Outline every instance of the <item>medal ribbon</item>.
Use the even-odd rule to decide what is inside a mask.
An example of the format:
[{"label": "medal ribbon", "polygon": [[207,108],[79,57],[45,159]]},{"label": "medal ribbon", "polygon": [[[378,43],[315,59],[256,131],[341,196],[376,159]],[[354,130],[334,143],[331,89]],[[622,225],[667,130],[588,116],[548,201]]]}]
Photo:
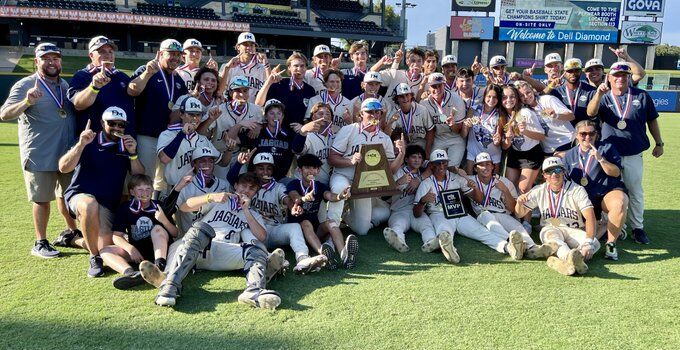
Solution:
[{"label": "medal ribbon", "polygon": [[584,154],[582,154],[580,149],[578,150],[579,156],[578,158],[580,167],[582,170],[583,174],[583,178],[587,177],[588,171],[589,173],[590,166],[594,158],[594,156],[587,151],[586,151],[588,154],[585,166],[583,162],[584,158],[586,158]]},{"label": "medal ribbon", "polygon": [[626,119],[629,113],[632,100],[632,95],[629,91],[627,94],[628,95],[626,101],[625,112],[622,108],[619,102],[618,97],[614,96],[612,92],[610,90],[610,95],[612,99],[616,111],[618,115],[620,120],[622,120],[622,121]]},{"label": "medal ribbon", "polygon": [[56,89],[58,94],[59,94],[59,99],[58,99],[49,87],[49,85],[47,84],[42,76],[38,75],[38,77],[39,81],[44,88],[48,92],[59,108],[59,109],[63,109],[64,103],[64,97],[61,88],[61,86],[57,84],[58,85],[54,88]]},{"label": "medal ribbon", "polygon": [[550,214],[552,218],[557,218],[559,214],[559,209],[561,208],[563,200],[564,188],[564,184],[561,188],[557,199],[554,198],[555,195],[551,189],[546,185],[547,188],[549,192],[549,208]]},{"label": "medal ribbon", "polygon": [[353,73],[355,77],[356,76],[364,75],[366,74],[366,70],[362,70],[357,66],[356,65],[353,69]]},{"label": "medal ribbon", "polygon": [[[176,124],[172,124],[168,125],[168,130],[173,131],[179,131],[183,130],[183,125],[180,123],[174,123]],[[188,135],[185,135],[185,139],[189,141],[197,134],[196,131],[195,131]]]},{"label": "medal ribbon", "polygon": [[164,84],[166,91],[168,97],[170,102],[174,101],[174,88],[175,82],[174,84],[175,79],[175,75],[171,73],[171,82],[169,86],[168,83],[167,79],[163,70],[161,69],[160,71]]},{"label": "medal ribbon", "polygon": [[409,70],[406,72],[407,78],[410,82],[415,82],[419,80],[421,76],[421,73],[417,72],[414,70]]},{"label": "medal ribbon", "polygon": [[315,185],[315,181],[313,180],[311,180],[311,184],[309,187],[305,188],[304,183],[302,179],[300,179],[300,186],[303,192],[303,196],[309,194],[307,193],[312,193],[312,195],[315,191],[316,186]]},{"label": "medal ribbon", "polygon": [[[100,64],[100,66],[96,66],[92,64],[89,64],[87,70],[88,68],[89,73],[95,73],[100,71],[102,67]],[[115,66],[111,68],[113,69],[109,69],[105,67],[104,66],[104,70],[107,74],[108,75],[112,75],[118,73],[118,71],[115,67]]]},{"label": "medal ribbon", "polygon": [[435,189],[437,196],[436,202],[439,202],[441,196],[441,192],[445,191],[448,189],[449,181],[449,174],[448,171],[444,182],[444,186],[441,186],[441,190],[439,184],[435,176],[433,175],[430,176],[434,184]]},{"label": "medal ribbon", "polygon": [[415,112],[416,107],[412,104],[411,107],[408,113],[408,123],[406,117],[401,109],[401,107],[398,111],[401,119],[402,125],[405,129],[405,132],[407,135],[410,134],[412,125],[413,123],[413,116]]},{"label": "medal ribbon", "polygon": [[245,72],[247,71],[249,74],[249,72],[257,63],[257,55],[253,54],[252,57],[252,59],[244,65],[244,64],[239,61],[240,68]]},{"label": "medal ribbon", "polygon": [[417,170],[410,171],[408,167],[405,166],[401,169],[412,178],[414,179],[418,177],[419,171],[419,170],[415,169]]},{"label": "medal ribbon", "polygon": [[321,93],[322,100],[324,104],[329,104],[329,101],[331,105],[336,106],[341,102],[342,96],[341,94],[338,94],[336,98],[334,100],[328,91],[324,89]]},{"label": "medal ribbon", "polygon": [[485,124],[490,125],[490,123],[489,122],[492,117],[498,114],[498,110],[496,109],[495,109],[485,117],[483,110],[482,109],[481,116],[481,124],[483,125]]},{"label": "medal ribbon", "polygon": [[238,195],[234,194],[229,198],[231,212],[232,211],[237,211],[241,210],[241,206],[239,202]]},{"label": "medal ribbon", "polygon": [[565,84],[565,89],[566,93],[572,112],[575,112],[577,102],[580,90],[580,83],[579,86],[576,90],[575,93],[573,100],[570,93],[570,89]]},{"label": "medal ribbon", "polygon": [[276,120],[275,129],[274,134],[270,131],[268,127],[265,128],[266,131],[271,138],[275,139],[277,138],[279,133],[280,133],[284,136],[287,136],[287,133],[281,129],[280,124],[281,126],[281,122],[278,120]]},{"label": "medal ribbon", "polygon": [[272,179],[269,183],[262,185],[262,190],[263,188],[265,192],[269,191],[276,183],[276,181]]},{"label": "medal ribbon", "polygon": [[230,102],[230,106],[233,112],[238,116],[242,116],[246,114],[248,110],[248,103],[245,103],[242,105],[236,100]]},{"label": "medal ribbon", "polygon": [[146,209],[142,208],[142,204],[141,201],[134,197],[131,201],[129,208],[131,212],[135,214],[139,214],[140,212],[153,213],[157,211],[157,206],[152,200],[150,203],[150,207]]},{"label": "medal ribbon", "polygon": [[298,84],[296,83],[294,78],[292,76],[290,79],[290,91],[291,91],[295,90],[293,89],[302,90],[304,86],[304,82],[303,82],[300,84]]},{"label": "medal ribbon", "polygon": [[479,178],[478,174],[475,178],[475,179],[477,183],[480,188],[484,193],[483,207],[486,208],[489,206],[491,197],[491,192],[494,186],[495,182],[495,177],[492,176],[488,186],[485,190],[483,184]]},{"label": "medal ribbon", "polygon": [[213,98],[209,96],[205,93],[205,89],[203,85],[201,85],[200,92],[200,96],[204,98],[208,103],[209,104],[211,104],[213,100]]},{"label": "medal ribbon", "polygon": [[326,127],[321,133],[321,135],[325,135],[329,137],[331,137],[333,136],[332,127],[332,123],[329,123]]},{"label": "medal ribbon", "polygon": [[[104,135],[103,131],[99,131],[98,141],[101,147],[108,148],[113,146],[117,143],[113,141],[105,141]],[[119,139],[118,146],[118,150],[123,154],[126,150],[124,146],[124,144],[123,139]]]}]

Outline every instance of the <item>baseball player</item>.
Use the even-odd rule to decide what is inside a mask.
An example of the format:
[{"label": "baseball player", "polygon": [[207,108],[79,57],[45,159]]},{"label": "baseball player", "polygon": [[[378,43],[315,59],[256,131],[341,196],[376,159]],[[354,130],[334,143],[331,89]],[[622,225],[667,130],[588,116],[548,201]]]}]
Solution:
[{"label": "baseball player", "polygon": [[550,53],[544,57],[544,71],[548,78],[539,81],[549,89],[553,89],[564,84],[565,81],[563,71],[564,66],[562,58],[559,53]]},{"label": "baseball player", "polygon": [[[299,157],[297,162],[302,178],[291,181],[287,187],[287,192],[294,204],[289,217],[289,222],[296,222],[300,224],[307,242],[318,254],[323,255],[327,258],[329,269],[336,269],[335,249],[339,251],[340,261],[345,269],[355,268],[358,251],[358,241],[355,235],[351,234],[343,241],[343,236],[337,222],[326,218],[320,219],[322,201],[331,202],[349,199],[349,187],[339,194],[332,193],[326,184],[315,179],[320,172],[321,160],[313,154],[306,154]],[[327,242],[321,244],[322,240]]]},{"label": "baseball player", "polygon": [[[182,124],[175,124],[169,125],[167,130],[162,132],[159,137],[157,152],[160,160],[165,166],[164,173],[165,179],[168,185],[173,186],[177,184],[181,178],[192,170],[191,159],[194,149],[205,147],[213,148],[215,152],[219,153],[208,139],[195,131],[200,120],[202,109],[201,103],[195,98],[189,96],[183,103],[180,109],[182,113]],[[228,164],[230,160],[230,152],[225,155],[222,155],[218,163],[223,166]]]},{"label": "baseball player", "polygon": [[[406,64],[409,70],[403,70],[397,69],[404,55],[403,44],[395,54],[394,60],[386,56],[380,59],[375,65],[371,67],[371,71],[380,72],[383,86],[387,88],[385,96],[387,104],[390,105],[396,93],[396,88],[399,84],[404,83],[408,84],[415,96],[420,96],[420,92],[421,84],[425,78],[423,71],[423,64],[425,57],[425,52],[418,48],[414,48],[408,51],[406,55]],[[380,68],[385,64],[392,64],[391,68],[384,70]],[[389,111],[391,106],[387,106]]]},{"label": "baseball player", "polygon": [[464,119],[460,137],[467,138],[467,161],[465,167],[465,171],[471,175],[474,165],[474,160],[479,153],[485,152],[491,155],[497,174],[500,169],[502,132],[505,121],[503,116],[500,115],[502,91],[499,86],[491,84],[486,87],[483,94],[484,102],[482,106],[474,110],[473,117]]},{"label": "baseball player", "polygon": [[[185,40],[182,47],[184,55],[183,56],[185,63],[177,68],[176,71],[178,74],[184,81],[189,91],[194,90],[195,86],[194,79],[200,68],[200,63],[203,56],[203,48],[201,42],[194,38]],[[205,67],[216,71],[218,67],[216,62],[211,56],[206,63]]]},{"label": "baseball player", "polygon": [[383,112],[387,114],[387,106],[383,100],[383,96],[379,94],[379,92],[382,82],[380,73],[369,71],[363,77],[361,84],[362,93],[355,97],[350,101],[352,116],[359,116],[362,102],[367,98],[374,98],[381,102],[383,106]]},{"label": "baseball player", "polygon": [[[328,162],[330,147],[334,136],[331,123],[333,114],[331,107],[323,102],[318,102],[312,106],[310,113],[312,122],[317,122],[319,131],[309,131],[305,128],[301,128],[297,131],[293,141],[292,149],[297,150],[301,149],[300,154],[314,154],[321,162],[319,173],[314,176],[316,180],[323,183],[328,184],[330,180],[330,176],[331,168]],[[296,171],[296,176],[301,175]]]},{"label": "baseball player", "polygon": [[205,195],[189,198],[186,203],[188,209],[194,211],[204,207],[208,208],[206,215],[199,221],[195,223],[182,239],[171,244],[166,274],[160,273],[158,269],[146,264],[140,268],[144,279],[151,282],[156,281],[158,276],[165,275],[154,303],[163,306],[174,306],[182,288],[182,282],[193,267],[213,271],[230,271],[242,269],[246,276],[246,290],[238,296],[238,302],[261,308],[274,309],[281,303],[280,295],[275,291],[266,289],[269,275],[268,265],[283,266],[284,255],[282,249],[268,257],[267,251],[262,242],[267,240],[267,233],[262,217],[250,208],[251,200],[260,186],[256,177],[251,174],[242,174],[236,183],[234,192],[209,193]]},{"label": "baseball player", "polygon": [[435,229],[436,237],[425,243],[427,250],[432,251],[440,247],[446,259],[452,263],[460,262],[460,257],[453,244],[453,238],[456,231],[464,236],[481,242],[501,253],[506,253],[515,256],[519,255],[516,251],[523,249],[524,243],[521,239],[509,242],[504,238],[490,231],[471,216],[467,215],[457,218],[447,219],[444,215],[444,210],[441,201],[441,192],[449,190],[459,189],[461,193],[482,204],[485,197],[473,181],[450,171],[448,158],[445,150],[434,150],[430,156],[430,167],[432,174],[420,184],[415,196],[415,204],[413,208],[414,216],[418,218],[427,213]]},{"label": "baseball player", "polygon": [[317,45],[313,52],[312,62],[313,68],[309,69],[305,72],[304,81],[315,89],[315,93],[319,94],[326,89],[325,84],[324,77],[327,71],[331,69],[339,69],[340,57],[334,59],[331,54],[330,48],[326,45]]},{"label": "baseball player", "polygon": [[240,76],[245,76],[248,80],[250,89],[249,91],[248,102],[254,103],[257,95],[271,71],[266,53],[257,53],[257,43],[253,34],[248,32],[244,32],[239,34],[235,48],[238,54],[220,68],[220,86],[219,91],[225,91],[228,83],[232,82],[235,77]]},{"label": "baseball player", "polygon": [[[518,195],[516,188],[507,178],[494,174],[495,167],[491,156],[485,152],[480,152],[475,159],[475,167],[476,175],[470,176],[483,194],[483,202],[471,201],[472,207],[477,217],[477,221],[495,234],[511,243],[508,247],[509,254],[514,260],[519,260],[525,257],[531,259],[546,258],[555,253],[550,245],[536,245],[529,233],[518,220],[512,216],[515,209],[515,202]],[[519,245],[522,240],[525,245]]]},{"label": "baseball player", "polygon": [[462,68],[457,71],[455,81],[455,91],[463,100],[465,104],[465,116],[471,117],[473,110],[477,108],[483,104],[483,88],[476,86],[474,82],[475,74],[472,69]]},{"label": "baseball player", "polygon": [[596,224],[595,214],[592,205],[584,188],[570,181],[565,180],[565,168],[561,159],[557,157],[547,157],[542,164],[543,173],[546,183],[535,186],[529,193],[521,194],[517,199],[515,209],[519,216],[523,216],[528,213],[534,208],[538,207],[541,214],[541,226],[540,237],[543,244],[557,243],[558,247],[556,255],[548,258],[547,263],[549,267],[564,275],[585,274],[588,269],[586,263],[600,247],[599,241],[594,237]]},{"label": "baseball player", "polygon": [[[260,188],[252,200],[252,207],[263,217],[267,234],[266,240],[261,241],[269,248],[289,245],[295,253],[297,264],[294,268],[295,274],[304,274],[320,270],[328,262],[325,255],[310,257],[303,233],[299,223],[287,223],[287,212],[293,207],[293,203],[286,190],[286,186],[276,181],[273,176],[275,163],[272,153],[256,153],[252,160],[254,172],[260,183]],[[234,163],[229,173],[228,180],[235,179],[242,165],[251,161],[244,151],[238,162]]]},{"label": "baseball player", "polygon": [[[393,129],[403,135],[408,145],[417,145],[424,149],[429,141],[430,145],[434,138],[435,128],[427,109],[415,102],[414,96],[409,86],[405,83],[401,83],[396,87],[397,91],[393,98],[395,102],[395,109],[390,110],[391,115],[387,122],[385,133],[391,136]],[[441,82],[435,86],[443,87],[443,76],[439,73],[434,73],[428,77],[431,78],[436,75],[441,76]]]},{"label": "baseball player", "polygon": [[332,129],[332,133],[337,133],[341,127],[353,123],[354,119],[351,113],[351,101],[342,95],[341,90],[343,75],[339,70],[333,69],[328,69],[323,75],[325,89],[309,100],[309,104],[304,119],[309,121],[311,114],[311,110],[313,106],[320,102],[330,106],[333,112]]},{"label": "baseball player", "polygon": [[[384,149],[389,165],[394,173],[402,163],[405,147],[402,140],[396,142],[401,151],[395,158],[394,146],[388,135],[381,131],[378,126],[382,113],[382,106],[378,100],[369,98],[362,103],[361,113],[362,121],[348,125],[340,129],[334,138],[329,157],[329,162],[334,168],[330,183],[331,191],[335,193],[340,193],[350,186],[354,178],[355,166],[361,159],[360,147],[364,144],[381,144]],[[350,200],[350,211],[346,219],[349,227],[356,233],[362,235],[367,234],[370,228],[386,221],[389,217],[389,206],[378,198],[363,198]],[[340,223],[342,212],[345,200],[328,203],[328,218]]]},{"label": "baseball player", "polygon": [[425,159],[425,153],[421,146],[415,145],[410,145],[406,148],[405,157],[405,164],[394,174],[394,178],[398,187],[402,192],[392,196],[391,207],[391,214],[388,221],[388,225],[383,231],[384,238],[390,246],[400,252],[406,252],[410,250],[405,241],[405,232],[411,229],[416,232],[420,233],[424,244],[421,248],[424,252],[431,252],[433,245],[425,245],[428,241],[437,238],[432,223],[427,215],[423,215],[419,217],[414,216],[413,210],[416,187],[408,186],[416,179],[422,178],[421,168]]},{"label": "baseball player", "polygon": [[604,82],[605,72],[605,67],[601,59],[596,58],[592,58],[585,63],[584,67],[584,71],[586,79],[588,84],[596,88],[602,83]]},{"label": "baseball player", "polygon": [[551,94],[556,97],[573,112],[575,118],[571,121],[572,125],[576,125],[579,121],[591,119],[587,114],[586,109],[589,102],[596,88],[590,85],[585,82],[581,81],[581,72],[582,68],[581,59],[573,58],[565,61],[564,72],[564,84],[552,89]]},{"label": "baseball player", "polygon": [[487,81],[487,85],[493,84],[502,85],[507,84],[511,82],[510,75],[507,71],[507,61],[505,57],[501,55],[497,55],[492,57],[489,62],[489,68],[483,67],[481,70]]},{"label": "baseball player", "polygon": [[352,68],[343,69],[344,78],[342,82],[342,92],[345,97],[351,100],[358,96],[362,93],[362,86],[361,86],[368,69],[367,64],[369,55],[368,52],[369,46],[367,42],[363,40],[359,41],[356,41],[350,46],[349,55],[354,65]]},{"label": "baseball player", "polygon": [[444,87],[446,92],[454,92],[457,90],[456,85],[458,66],[457,57],[454,55],[445,55],[441,61],[441,67],[442,73],[445,77],[445,83]]}]

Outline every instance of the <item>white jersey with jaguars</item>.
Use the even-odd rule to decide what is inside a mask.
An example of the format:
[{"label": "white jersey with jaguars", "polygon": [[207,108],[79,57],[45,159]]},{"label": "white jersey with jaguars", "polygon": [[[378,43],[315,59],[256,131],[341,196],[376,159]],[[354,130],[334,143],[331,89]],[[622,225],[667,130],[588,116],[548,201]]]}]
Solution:
[{"label": "white jersey with jaguars", "polygon": [[[211,148],[216,154],[220,153],[206,137],[195,132],[191,135],[185,135],[176,154],[169,163],[165,164],[164,173],[164,177],[169,186],[174,186],[184,176],[192,171],[191,157],[193,152],[196,148],[203,147]],[[177,136],[180,130],[164,130],[159,136],[157,146],[157,154],[160,154]]]},{"label": "white jersey with jaguars", "polygon": [[[227,181],[214,178],[212,185],[209,187],[205,187],[205,181],[198,176],[195,175],[190,183],[181,190],[177,199],[176,204],[178,208],[190,198],[199,196],[203,196],[210,193],[224,192],[228,190],[228,186]],[[208,207],[204,206],[193,212],[186,212],[178,210],[176,214],[179,230],[183,235],[190,228],[193,223],[201,219],[207,212]]]}]

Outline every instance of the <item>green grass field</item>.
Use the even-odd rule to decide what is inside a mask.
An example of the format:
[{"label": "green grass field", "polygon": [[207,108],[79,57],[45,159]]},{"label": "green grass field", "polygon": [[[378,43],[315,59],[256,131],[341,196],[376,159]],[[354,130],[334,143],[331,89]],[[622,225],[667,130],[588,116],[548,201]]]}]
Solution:
[{"label": "green grass field", "polygon": [[[388,248],[378,229],[360,238],[361,249],[356,270],[340,270],[305,276],[288,275],[273,282],[270,287],[281,293],[283,301],[279,310],[273,312],[239,305],[236,300],[245,283],[240,273],[200,272],[186,279],[184,294],[174,309],[154,306],[155,289],[147,287],[122,292],[111,287],[112,271],[102,278],[86,278],[87,255],[83,250],[63,249],[63,257],[45,261],[28,255],[33,242],[30,207],[26,200],[18,156],[16,124],[0,123],[0,183],[3,192],[0,204],[0,292],[0,349],[46,348],[156,348],[293,349],[573,349],[679,349],[680,329],[678,290],[680,283],[680,242],[678,218],[680,211],[680,192],[677,171],[680,131],[680,115],[664,114],[660,120],[667,147],[663,158],[655,159],[645,153],[646,226],[653,243],[646,247],[627,241],[620,243],[620,262],[605,261],[599,251],[586,276],[566,278],[549,269],[543,261],[513,261],[476,242],[456,235],[455,243],[463,261],[458,266],[445,263],[442,254],[420,252],[420,238],[413,234],[406,236],[412,251],[402,254]],[[49,227],[51,240],[63,227],[54,207]]]},{"label": "green grass field", "polygon": [[[90,61],[89,57],[85,56],[64,56],[62,63],[62,70],[65,75],[72,75],[77,71],[84,68]],[[116,57],[116,68],[130,75],[139,67],[145,64],[149,60]],[[15,67],[12,73],[26,73],[31,74],[35,72],[34,63],[34,56],[30,55],[23,55]]]}]

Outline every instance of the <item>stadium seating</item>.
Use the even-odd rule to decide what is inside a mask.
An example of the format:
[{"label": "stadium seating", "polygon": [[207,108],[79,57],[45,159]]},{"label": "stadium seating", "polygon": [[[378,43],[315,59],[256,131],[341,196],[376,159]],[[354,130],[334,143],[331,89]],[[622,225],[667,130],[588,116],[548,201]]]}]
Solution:
[{"label": "stadium seating", "polygon": [[316,20],[319,25],[324,31],[335,32],[362,33],[380,35],[393,35],[390,30],[380,27],[375,22],[365,21],[342,19],[335,19],[318,17]]},{"label": "stadium seating", "polygon": [[271,9],[270,12],[271,15],[278,16],[294,17],[298,17],[299,16],[297,12],[288,10],[283,10]]},{"label": "stadium seating", "polygon": [[[353,0],[311,0],[311,8],[322,10],[338,11],[347,12],[359,12],[363,11],[363,7],[359,1]],[[300,6],[306,6],[308,0],[300,0]]]},{"label": "stadium seating", "polygon": [[71,0],[31,0],[27,1],[19,1],[16,6],[25,7],[52,8],[62,9],[107,12],[118,12],[117,8],[114,2],[81,1]]},{"label": "stadium seating", "polygon": [[239,22],[246,22],[256,26],[280,28],[284,29],[307,30],[312,30],[312,28],[305,22],[297,18],[285,16],[278,16],[262,15],[248,14],[234,13],[233,20]]},{"label": "stadium seating", "polygon": [[260,4],[277,5],[288,6],[292,5],[290,0],[239,0],[239,2],[255,3]]},{"label": "stadium seating", "polygon": [[220,20],[220,17],[212,9],[192,7],[183,7],[171,6],[152,4],[138,3],[136,9],[132,9],[132,13],[159,16],[164,16],[178,18],[188,18],[214,20]]}]

